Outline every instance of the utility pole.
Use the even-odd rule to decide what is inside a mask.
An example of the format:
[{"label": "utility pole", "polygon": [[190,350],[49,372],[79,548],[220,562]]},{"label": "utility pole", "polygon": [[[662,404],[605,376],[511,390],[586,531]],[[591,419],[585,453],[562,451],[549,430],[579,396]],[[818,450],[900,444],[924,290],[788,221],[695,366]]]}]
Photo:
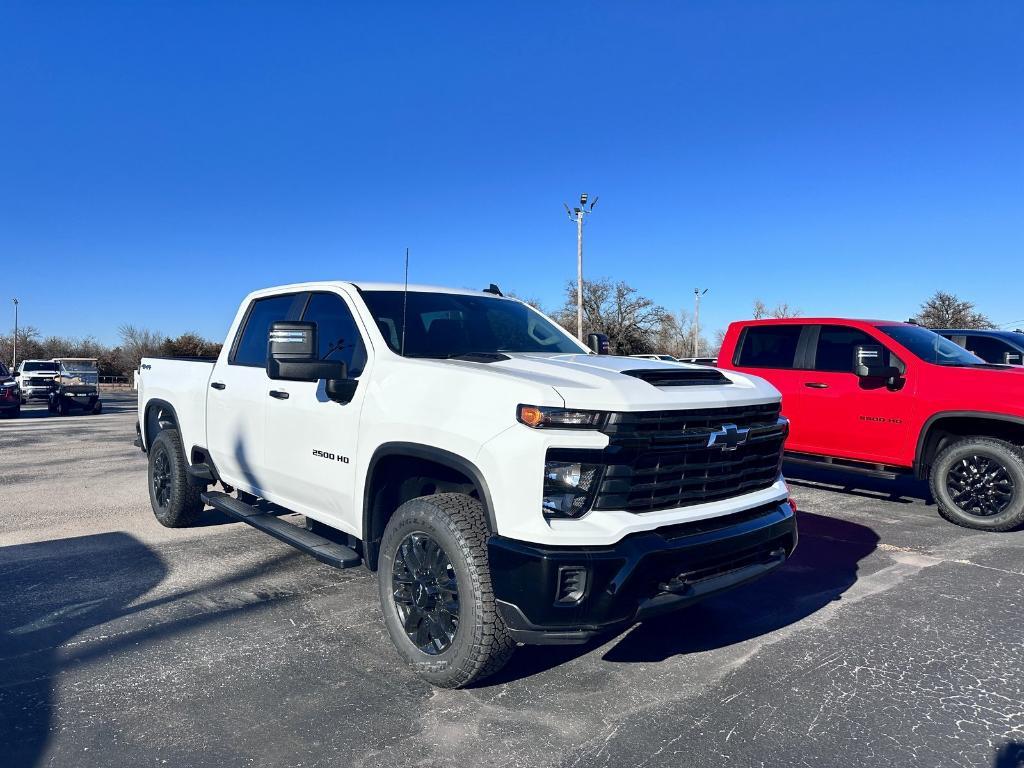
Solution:
[{"label": "utility pole", "polygon": [[582,342],[584,338],[583,333],[583,231],[584,217],[591,213],[598,199],[596,196],[587,208],[588,194],[582,193],[580,199],[580,206],[570,209],[567,204],[563,204],[570,220],[576,223],[577,229],[577,337]]},{"label": "utility pole", "polygon": [[698,345],[700,317],[700,298],[707,293],[709,289],[700,290],[699,288],[694,288],[695,303],[695,307],[693,329],[693,358],[698,357]]},{"label": "utility pole", "polygon": [[15,314],[14,334],[13,341],[13,354],[12,369],[17,368],[17,348],[18,326],[18,310],[19,300],[16,298],[12,298]]}]

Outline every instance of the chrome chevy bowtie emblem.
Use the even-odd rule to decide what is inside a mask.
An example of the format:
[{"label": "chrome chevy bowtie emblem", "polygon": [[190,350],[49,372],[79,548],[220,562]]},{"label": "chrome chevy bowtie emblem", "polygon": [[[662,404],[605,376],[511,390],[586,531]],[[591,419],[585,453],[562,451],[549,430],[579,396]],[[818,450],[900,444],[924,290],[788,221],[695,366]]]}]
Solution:
[{"label": "chrome chevy bowtie emblem", "polygon": [[724,424],[720,429],[708,435],[707,447],[712,448],[717,447],[724,451],[733,451],[746,442],[749,434],[749,428],[739,428],[734,424]]}]

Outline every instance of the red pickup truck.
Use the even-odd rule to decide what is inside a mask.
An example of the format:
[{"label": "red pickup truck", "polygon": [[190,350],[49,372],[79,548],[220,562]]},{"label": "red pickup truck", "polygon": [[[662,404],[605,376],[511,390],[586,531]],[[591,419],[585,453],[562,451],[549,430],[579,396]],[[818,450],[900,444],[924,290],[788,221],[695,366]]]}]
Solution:
[{"label": "red pickup truck", "polygon": [[908,471],[928,480],[940,514],[952,523],[985,530],[1006,531],[1024,523],[1024,368],[987,363],[960,346],[920,326],[895,322],[828,318],[740,321],[729,326],[719,357],[719,367],[757,374],[774,384],[783,394],[783,413],[791,421],[786,453],[789,461],[822,465],[890,479]]}]

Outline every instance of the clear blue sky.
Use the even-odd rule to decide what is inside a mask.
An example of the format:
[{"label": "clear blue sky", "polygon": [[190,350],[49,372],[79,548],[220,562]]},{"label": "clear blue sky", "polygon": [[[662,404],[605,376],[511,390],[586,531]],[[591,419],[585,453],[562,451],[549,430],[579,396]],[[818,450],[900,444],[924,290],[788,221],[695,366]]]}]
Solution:
[{"label": "clear blue sky", "polygon": [[936,288],[957,291],[1002,324],[1024,318],[1024,2],[813,2],[340,3],[5,3],[0,15],[0,276],[3,328],[11,325],[10,295],[22,300],[22,321],[48,332],[115,340],[122,321],[174,334],[190,329],[221,338],[241,296],[253,288],[303,279],[401,279],[404,246],[411,246],[413,281],[476,287],[492,282],[555,306],[575,268],[575,233],[561,206],[584,190],[601,197],[587,230],[586,273],[626,280],[669,308],[691,307],[693,286],[710,287],[703,314],[709,331],[749,314],[753,298],[790,302],[806,313],[905,318]]}]

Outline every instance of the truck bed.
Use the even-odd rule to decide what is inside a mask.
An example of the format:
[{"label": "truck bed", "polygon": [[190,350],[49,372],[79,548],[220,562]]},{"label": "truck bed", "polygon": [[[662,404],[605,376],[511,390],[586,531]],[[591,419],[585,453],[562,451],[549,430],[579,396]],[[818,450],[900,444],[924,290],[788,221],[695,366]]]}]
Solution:
[{"label": "truck bed", "polygon": [[146,437],[147,419],[153,419],[158,408],[170,408],[174,410],[187,457],[193,445],[204,445],[206,441],[206,414],[208,389],[216,358],[146,357],[141,360],[138,382],[138,402],[140,423],[144,445],[148,448]]}]

